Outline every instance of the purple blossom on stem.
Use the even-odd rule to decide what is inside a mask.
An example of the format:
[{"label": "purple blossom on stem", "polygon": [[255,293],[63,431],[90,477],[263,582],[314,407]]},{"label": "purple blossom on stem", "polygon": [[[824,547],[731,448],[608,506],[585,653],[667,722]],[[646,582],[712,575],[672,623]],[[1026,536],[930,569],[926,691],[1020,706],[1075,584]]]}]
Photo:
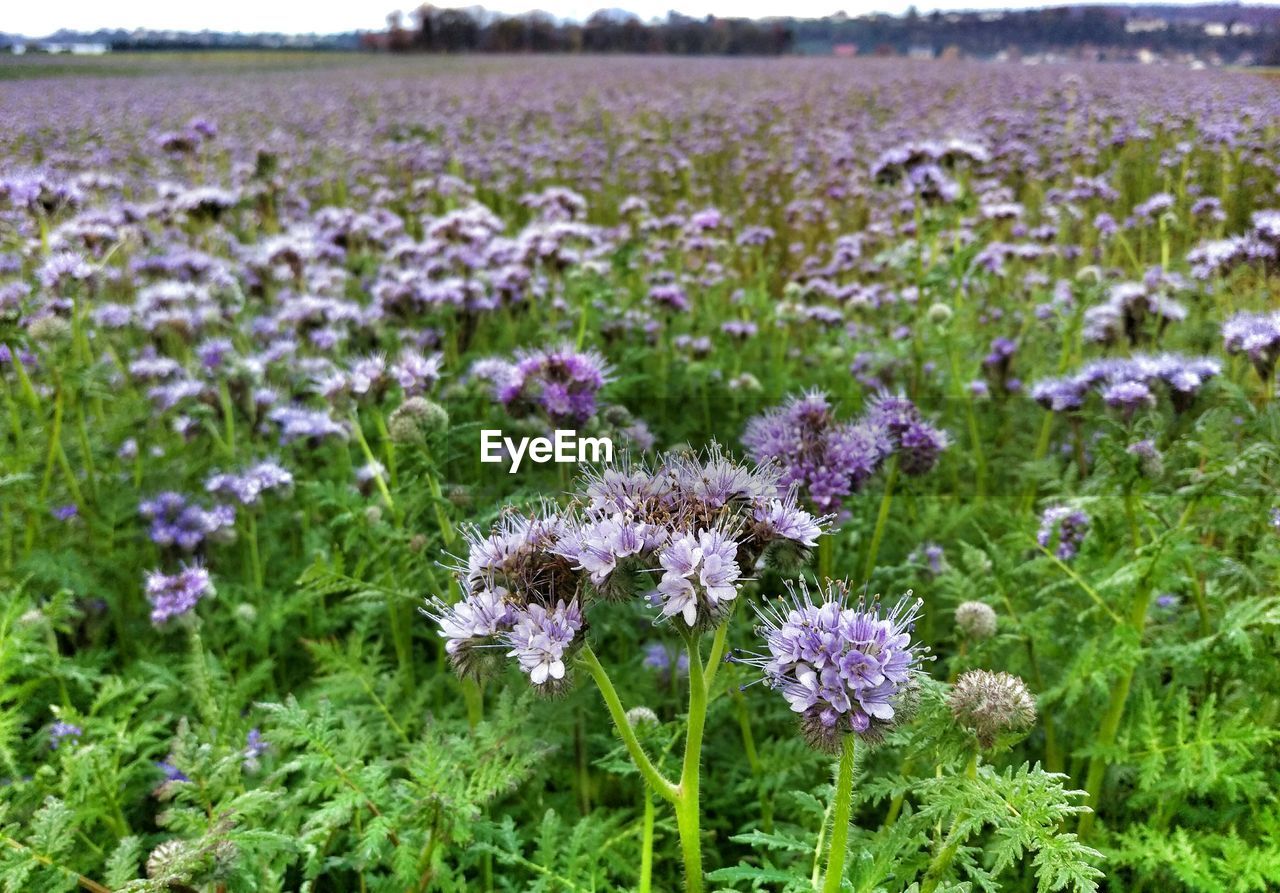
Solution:
[{"label": "purple blossom on stem", "polygon": [[686,625],[691,628],[701,620],[711,620],[712,624],[722,619],[727,611],[727,604],[736,598],[741,570],[736,560],[738,544],[721,530],[702,530],[695,534],[686,534],[673,540],[659,553],[659,562],[665,571],[652,597],[655,605],[660,604],[663,619],[681,615]]},{"label": "purple blossom on stem", "polygon": [[202,599],[216,594],[208,570],[201,565],[190,565],[171,576],[155,570],[146,576],[145,592],[152,605],[151,620],[156,626],[163,625],[173,618],[189,613]]},{"label": "purple blossom on stem", "polygon": [[759,668],[768,687],[777,689],[800,717],[807,739],[825,749],[837,749],[843,736],[852,733],[875,742],[910,709],[914,691],[913,676],[928,651],[910,638],[923,601],[908,593],[886,612],[878,601],[853,600],[845,583],[830,581],[817,590],[816,602],[804,581],[797,586],[788,584],[788,595],[754,607],[761,622],[756,632],[764,639],[765,651],[734,658]]},{"label": "purple blossom on stem", "polygon": [[1049,549],[1056,536],[1057,543],[1054,553],[1060,560],[1067,561],[1076,555],[1089,527],[1089,517],[1083,511],[1072,509],[1066,506],[1051,506],[1043,512],[1036,540],[1042,548]]}]

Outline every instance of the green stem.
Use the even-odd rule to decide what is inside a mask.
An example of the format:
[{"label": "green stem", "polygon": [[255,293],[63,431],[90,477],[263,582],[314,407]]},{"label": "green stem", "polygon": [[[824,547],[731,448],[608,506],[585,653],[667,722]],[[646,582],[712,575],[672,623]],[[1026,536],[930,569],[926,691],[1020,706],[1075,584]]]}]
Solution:
[{"label": "green stem", "polygon": [[655,814],[655,808],[652,789],[646,785],[643,791],[643,805],[641,862],[638,889],[640,893],[651,893],[651,888],[653,861]]},{"label": "green stem", "polygon": [[851,811],[853,780],[856,758],[856,735],[846,734],[843,740],[836,784],[831,843],[823,886],[823,893],[839,893],[843,879]]},{"label": "green stem", "polygon": [[833,560],[834,538],[831,534],[820,537],[818,544],[818,572],[819,582],[830,578]]},{"label": "green stem", "polygon": [[479,684],[475,679],[467,678],[462,681],[462,686],[468,721],[469,730],[474,731],[483,719],[483,693]]},{"label": "green stem", "polygon": [[635,765],[648,784],[667,801],[675,803],[680,795],[676,785],[665,778],[655,767],[638,740],[610,678],[589,645],[584,645],[581,655],[605,701],[615,725]]},{"label": "green stem", "polygon": [[252,572],[252,580],[255,587],[255,595],[260,598],[264,587],[264,577],[259,549],[259,539],[257,530],[256,517],[250,510],[247,514],[247,534]]},{"label": "green stem", "polygon": [[[951,830],[943,846],[934,857],[927,869],[919,889],[920,893],[932,893],[938,887],[967,835],[961,833],[961,821],[952,821]],[[971,780],[976,778],[977,762],[978,758],[976,750],[971,756],[964,775]]]},{"label": "green stem", "polygon": [[[686,743],[682,770],[676,803],[677,822],[686,875],[685,880],[686,893],[701,893],[703,886],[700,830],[700,758],[708,703],[707,690],[697,634],[688,637],[689,675],[690,692]],[[720,629],[728,628],[726,623]]]},{"label": "green stem", "polygon": [[863,580],[868,582],[874,568],[892,504],[893,494],[898,474],[898,462],[896,454],[891,460],[872,538],[869,545],[863,570]]}]

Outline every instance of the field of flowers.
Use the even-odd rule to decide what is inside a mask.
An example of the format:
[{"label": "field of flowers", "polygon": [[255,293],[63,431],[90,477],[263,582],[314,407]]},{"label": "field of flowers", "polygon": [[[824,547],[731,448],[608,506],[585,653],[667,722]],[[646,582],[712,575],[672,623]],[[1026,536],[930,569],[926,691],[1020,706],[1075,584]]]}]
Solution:
[{"label": "field of flowers", "polygon": [[[1264,891],[1280,889],[1280,496],[1280,413],[1273,399],[1280,348],[1280,83],[1242,73],[821,60],[323,60],[292,71],[282,56],[250,74],[174,56],[128,68],[0,79],[0,883],[4,891],[315,891]],[[613,444],[612,462],[549,463],[521,441],[561,431]],[[484,463],[487,431],[509,439]]]}]

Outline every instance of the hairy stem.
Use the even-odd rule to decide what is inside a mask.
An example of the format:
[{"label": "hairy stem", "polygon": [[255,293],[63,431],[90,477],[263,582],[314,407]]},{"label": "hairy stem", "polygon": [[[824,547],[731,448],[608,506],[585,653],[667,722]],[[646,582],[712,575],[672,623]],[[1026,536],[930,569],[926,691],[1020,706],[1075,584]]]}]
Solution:
[{"label": "hairy stem", "polygon": [[635,765],[648,784],[661,796],[674,804],[681,793],[674,784],[666,779],[656,768],[638,740],[610,678],[589,645],[584,645],[581,655],[605,701],[615,725]]},{"label": "hairy stem", "polygon": [[856,735],[845,734],[842,744],[842,750],[837,776],[832,823],[831,843],[823,885],[823,893],[839,893],[844,873],[851,809],[853,786],[853,777],[856,759]]},{"label": "hairy stem", "polygon": [[[690,635],[688,639],[689,673],[689,705],[686,744],[676,809],[678,826],[686,876],[685,893],[701,893],[703,886],[700,829],[700,759],[708,701],[708,683],[704,675],[698,635]],[[723,644],[722,636],[727,629],[727,622],[717,630],[716,638]]]}]

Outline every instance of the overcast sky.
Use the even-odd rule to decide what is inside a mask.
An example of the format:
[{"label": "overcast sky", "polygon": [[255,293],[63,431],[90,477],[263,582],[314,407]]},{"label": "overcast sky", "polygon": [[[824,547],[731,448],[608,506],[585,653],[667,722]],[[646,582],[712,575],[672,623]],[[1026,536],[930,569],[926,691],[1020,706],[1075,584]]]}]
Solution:
[{"label": "overcast sky", "polygon": [[[397,0],[390,0],[384,10],[379,0],[320,0],[218,0],[209,4],[166,0],[66,0],[62,2],[31,2],[27,0],[0,0],[0,32],[41,36],[63,27],[87,30],[102,28],[150,28],[154,29],[300,33],[305,32],[330,33],[355,30],[375,30],[384,27],[386,13],[396,8]],[[538,7],[560,17],[582,19],[600,7],[619,7],[645,17],[664,16],[670,8],[698,17],[709,14],[760,17],[772,15],[824,16],[842,9],[851,15],[873,12],[901,13],[912,0],[848,0],[782,0],[572,0],[497,0],[481,4],[487,8],[507,13],[520,13]],[[1001,8],[1044,4],[1017,0],[916,0],[922,13],[936,8],[953,9]],[[468,6],[472,3],[437,0],[437,6]],[[1059,4],[1070,0],[1051,0]]]}]

